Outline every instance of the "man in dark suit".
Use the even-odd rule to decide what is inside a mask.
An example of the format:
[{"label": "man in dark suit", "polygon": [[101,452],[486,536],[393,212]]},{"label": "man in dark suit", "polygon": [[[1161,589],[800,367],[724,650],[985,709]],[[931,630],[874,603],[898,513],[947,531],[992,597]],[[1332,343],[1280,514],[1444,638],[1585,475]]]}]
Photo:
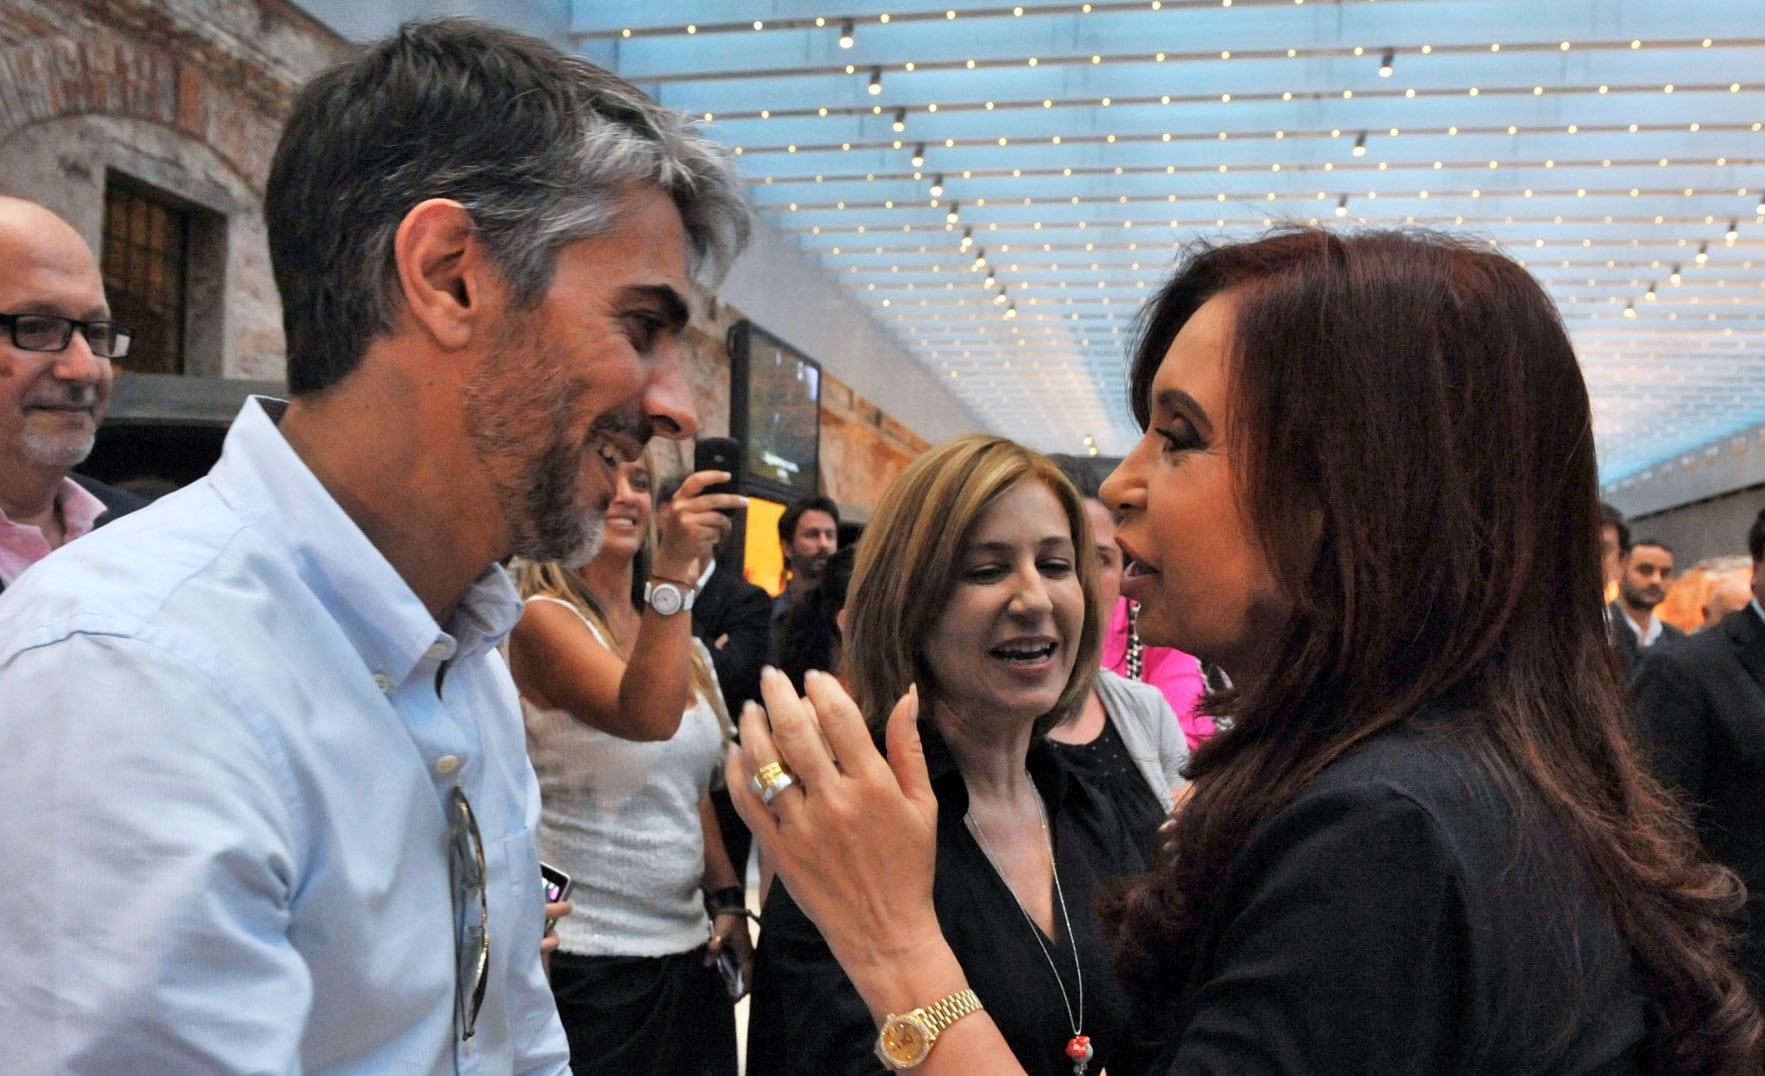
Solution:
[{"label": "man in dark suit", "polygon": [[1663,543],[1652,538],[1635,541],[1622,555],[1619,582],[1619,598],[1608,609],[1614,628],[1614,637],[1625,653],[1627,668],[1634,669],[1642,653],[1659,642],[1672,642],[1683,638],[1685,633],[1655,616],[1654,609],[1665,599],[1668,585],[1674,573],[1674,553]]},{"label": "man in dark suit", "polygon": [[1765,604],[1765,514],[1762,510],[1749,531],[1748,544],[1752,562],[1753,603],[1710,628],[1677,643],[1647,650],[1636,676],[1640,727],[1664,779],[1681,791],[1691,806],[1698,831],[1711,855],[1737,872],[1748,887],[1747,920],[1741,956],[1756,995],[1765,997]]},{"label": "man in dark suit", "polygon": [[18,198],[0,197],[0,590],[38,560],[107,519],[140,506],[138,497],[68,472],[88,455],[110,398],[113,360],[128,354],[129,330],[111,320],[95,258],[79,233],[43,206]]},{"label": "man in dark suit", "polygon": [[747,581],[739,573],[713,560],[700,580],[692,614],[692,631],[710,651],[730,718],[738,718],[743,701],[759,699],[759,678],[768,654],[771,612],[771,599],[763,589]]}]

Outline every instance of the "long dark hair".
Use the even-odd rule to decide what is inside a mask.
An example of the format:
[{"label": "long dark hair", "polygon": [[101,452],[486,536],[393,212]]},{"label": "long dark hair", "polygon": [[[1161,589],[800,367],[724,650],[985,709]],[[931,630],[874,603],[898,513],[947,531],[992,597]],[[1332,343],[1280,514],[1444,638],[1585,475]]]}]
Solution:
[{"label": "long dark hair", "polygon": [[1208,299],[1229,292],[1234,301],[1228,441],[1237,462],[1238,495],[1292,612],[1264,679],[1213,704],[1234,717],[1234,730],[1205,744],[1190,762],[1197,790],[1178,818],[1171,857],[1109,908],[1127,977],[1155,995],[1171,988],[1171,966],[1186,967],[1235,849],[1334,761],[1367,738],[1442,696],[1464,697],[1479,716],[1456,733],[1518,811],[1544,809],[1580,855],[1614,925],[1628,941],[1664,1018],[1661,1040],[1679,1073],[1757,1072],[1762,1019],[1728,953],[1741,894],[1736,877],[1704,857],[1683,814],[1636,761],[1621,670],[1603,619],[1595,450],[1586,387],[1557,312],[1537,283],[1507,257],[1440,236],[1386,232],[1339,235],[1313,229],[1279,232],[1256,242],[1199,249],[1146,311],[1131,377],[1134,408],[1144,426],[1152,380],[1178,330]]}]

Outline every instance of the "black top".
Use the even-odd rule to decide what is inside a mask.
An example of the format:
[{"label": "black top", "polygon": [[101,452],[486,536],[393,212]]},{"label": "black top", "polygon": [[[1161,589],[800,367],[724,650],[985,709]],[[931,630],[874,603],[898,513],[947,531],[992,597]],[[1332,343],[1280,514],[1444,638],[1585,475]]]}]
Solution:
[{"label": "black top", "polygon": [[[771,600],[764,590],[743,578],[738,572],[720,564],[697,596],[691,613],[693,634],[709,649],[729,717],[738,720],[744,701],[760,699],[759,678],[770,649]],[[725,637],[724,645],[717,646],[718,638]]]},{"label": "black top", "polygon": [[1112,720],[1106,715],[1102,731],[1092,741],[1082,744],[1070,744],[1049,740],[1048,745],[1063,761],[1068,769],[1112,801],[1128,830],[1149,862],[1160,837],[1159,828],[1169,816],[1168,806],[1156,798]]},{"label": "black top", "polygon": [[1711,856],[1739,873],[1747,887],[1749,928],[1743,939],[1741,961],[1757,996],[1765,999],[1765,623],[1751,607],[1733,613],[1714,626],[1677,643],[1648,649],[1636,676],[1641,730],[1652,747],[1660,775],[1691,801],[1696,828]]},{"label": "black top", "polygon": [[1173,1010],[1147,1018],[1170,1036],[1153,1071],[1171,1074],[1342,1074],[1630,1076],[1652,1070],[1644,1051],[1647,1003],[1628,946],[1614,930],[1554,823],[1504,801],[1488,774],[1445,731],[1452,718],[1438,714],[1401,723],[1333,765],[1284,809],[1254,832],[1231,862],[1218,912],[1203,928],[1197,961]]},{"label": "black top", "polygon": [[[1072,1034],[1055,975],[1031,932],[1033,928],[965,825],[967,791],[947,748],[928,720],[919,725],[939,809],[934,905],[941,926],[970,983],[1021,1064],[1031,1076],[1072,1076],[1072,1064],[1063,1051]],[[747,1072],[752,1076],[834,1076],[885,1071],[873,1053],[877,1026],[815,928],[780,883],[772,886],[763,911],[748,1031]],[[1088,1072],[1095,1076],[1106,1065],[1115,1076],[1138,1067],[1126,1047],[1129,1007],[1112,972],[1112,957],[1091,908],[1104,880],[1141,869],[1140,855],[1111,805],[1087,784],[1073,779],[1055,754],[1039,744],[1031,751],[1028,769],[1048,809],[1057,866],[1083,970],[1084,1016],[1082,1029],[1097,1050]],[[1077,998],[1072,949],[1056,906],[1056,933],[1048,948],[1076,1012]]]}]

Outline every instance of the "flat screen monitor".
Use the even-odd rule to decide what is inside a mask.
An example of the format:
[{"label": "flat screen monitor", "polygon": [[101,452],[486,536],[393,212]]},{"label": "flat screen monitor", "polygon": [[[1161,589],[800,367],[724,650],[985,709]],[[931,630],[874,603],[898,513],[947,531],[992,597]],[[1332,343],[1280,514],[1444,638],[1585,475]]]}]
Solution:
[{"label": "flat screen monitor", "polygon": [[731,433],[743,446],[742,491],[788,503],[819,493],[819,447],[821,371],[819,363],[747,320],[730,329],[729,349],[731,357]]}]

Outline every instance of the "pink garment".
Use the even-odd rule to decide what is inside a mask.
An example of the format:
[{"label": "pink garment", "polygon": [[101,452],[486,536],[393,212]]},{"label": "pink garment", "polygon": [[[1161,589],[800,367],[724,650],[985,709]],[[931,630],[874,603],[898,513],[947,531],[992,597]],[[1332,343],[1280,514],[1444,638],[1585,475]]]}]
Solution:
[{"label": "pink garment", "polygon": [[[0,582],[9,585],[25,570],[51,553],[51,547],[39,527],[13,522],[0,510]],[[70,542],[88,533],[99,515],[105,511],[105,506],[97,497],[70,479],[64,477],[56,494],[64,526],[64,542]]]},{"label": "pink garment", "polygon": [[[1215,733],[1213,719],[1195,712],[1195,706],[1204,691],[1205,683],[1197,658],[1173,648],[1143,646],[1141,681],[1158,687],[1176,714],[1191,751]],[[1125,677],[1130,620],[1129,615],[1130,599],[1119,598],[1107,625],[1103,638],[1102,667]]]}]

